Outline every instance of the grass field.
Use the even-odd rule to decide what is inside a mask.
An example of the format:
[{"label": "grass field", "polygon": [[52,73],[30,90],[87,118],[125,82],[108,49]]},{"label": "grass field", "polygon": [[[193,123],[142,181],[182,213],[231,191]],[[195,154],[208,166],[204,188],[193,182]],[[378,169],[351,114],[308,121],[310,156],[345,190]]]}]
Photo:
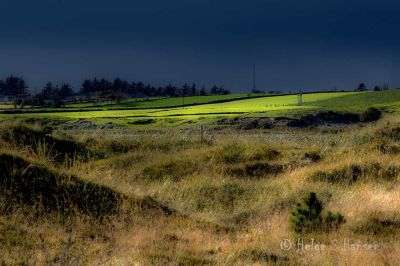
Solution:
[{"label": "grass field", "polygon": [[[114,104],[102,105],[102,108],[111,109],[125,108],[140,109],[145,109],[165,107],[175,107],[182,106],[183,104],[187,105],[202,104],[221,101],[226,101],[233,100],[241,98],[248,98],[259,97],[264,94],[232,94],[230,95],[223,95],[203,96],[179,97],[168,98],[154,99],[140,99],[139,101],[132,99],[128,100],[126,103]],[[272,96],[272,95],[265,94],[263,95]]]},{"label": "grass field", "polygon": [[[174,107],[178,107],[184,104],[187,106],[190,105],[196,105],[209,103],[216,102],[221,102],[234,100],[243,98],[253,98],[265,96],[272,96],[275,94],[264,94],[262,93],[258,94],[237,94],[223,95],[201,96],[177,97],[138,98],[125,99],[122,103],[117,103],[109,101],[102,102],[86,103],[72,103],[65,106],[68,110],[86,109],[91,110],[100,108],[105,110],[112,109],[146,109],[153,108]],[[44,109],[51,110],[51,108],[41,108]]]},{"label": "grass field", "polygon": [[[179,106],[182,102],[182,98],[173,98],[103,106],[98,110],[94,111],[89,108],[82,108],[73,112],[63,112],[63,108],[44,110],[35,110],[35,113],[28,113],[8,115],[0,114],[0,118],[4,119],[11,118],[40,118],[74,120],[79,119],[92,119],[97,123],[112,122],[118,124],[126,124],[145,119],[154,119],[153,126],[170,126],[188,122],[197,123],[211,123],[217,119],[223,117],[241,116],[264,117],[297,117],[308,113],[325,110],[352,112],[361,112],[372,105],[386,111],[397,111],[400,106],[400,91],[394,90],[375,92],[343,92],[321,93],[303,94],[303,106],[297,106],[297,95],[259,97],[248,99],[239,99],[246,95],[207,96],[203,97],[198,96],[186,98],[186,104],[198,104],[184,107]],[[229,100],[228,102],[212,103],[214,101],[222,101]],[[128,108],[123,110],[115,110],[113,109]],[[165,107],[169,105],[173,107]]]},{"label": "grass field", "polygon": [[[326,127],[301,129],[291,128],[239,131],[232,128],[207,131],[202,142],[196,128],[184,130],[163,127],[140,129],[126,127],[97,129],[66,129],[48,119],[46,129],[37,124],[30,125],[0,121],[0,264],[9,265],[243,265],[396,265],[399,259],[400,240],[400,163],[400,115],[388,114],[378,122],[341,127]],[[344,215],[345,222],[332,227],[314,227],[301,233],[295,232],[290,222],[295,208],[310,192],[314,192],[323,205],[322,216],[327,217],[330,211]],[[314,243],[311,250],[299,249],[298,238],[306,244]],[[323,249],[316,248],[315,244],[324,245]]]},{"label": "grass field", "polygon": [[[66,112],[72,108],[33,111],[17,114],[0,114],[0,264],[9,265],[269,265],[394,265],[399,261],[400,237],[399,199],[400,193],[400,115],[397,111],[400,106],[400,90],[378,92],[344,92],[303,94],[303,106],[297,106],[297,95],[261,97],[200,104],[186,107],[163,107],[167,102],[174,106],[181,99],[162,99],[143,103],[153,107],[143,110],[131,105],[127,110],[111,110],[122,105],[102,106],[98,112],[82,105],[80,111]],[[298,128],[284,127],[241,128],[233,125],[218,126],[217,120],[237,121],[235,117],[257,119],[280,116],[295,117],[319,111],[363,112],[372,105],[384,111],[384,117],[375,122],[336,126],[322,124],[315,127]],[[322,207],[314,220],[301,215],[300,203],[305,204],[313,191]],[[212,124],[201,140],[197,123]],[[311,250],[299,250],[298,239],[313,246]]]}]

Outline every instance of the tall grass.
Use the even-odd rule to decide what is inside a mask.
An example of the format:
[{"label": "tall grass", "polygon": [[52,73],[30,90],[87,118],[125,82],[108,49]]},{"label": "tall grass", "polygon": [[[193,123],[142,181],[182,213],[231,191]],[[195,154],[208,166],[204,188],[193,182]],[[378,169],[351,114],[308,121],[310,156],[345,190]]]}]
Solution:
[{"label": "tall grass", "polygon": [[[0,247],[4,255],[0,260],[6,264],[53,264],[178,265],[378,265],[396,265],[400,246],[400,216],[399,153],[393,147],[400,145],[398,134],[400,120],[398,115],[391,115],[373,124],[343,128],[279,129],[244,131],[221,130],[207,132],[207,141],[201,143],[196,130],[160,129],[156,130],[110,129],[103,131],[69,131],[70,136],[65,136],[65,132],[54,131],[53,139],[67,139],[82,145],[95,155],[86,160],[72,156],[61,164],[51,158],[54,153],[52,146],[44,142],[33,144],[38,148],[29,150],[29,145],[19,146],[0,140],[2,151],[26,158],[33,164],[46,164],[48,168],[66,175],[78,176],[82,181],[110,188],[121,196],[139,199],[137,205],[124,203],[124,213],[113,215],[104,223],[83,214],[68,217],[44,212],[39,216],[34,216],[33,206],[23,204],[11,210],[1,200],[0,227]],[[328,211],[343,213],[347,222],[337,230],[326,232],[309,232],[300,236],[289,227],[290,211],[311,191],[315,191]],[[308,243],[313,239],[327,245],[323,252],[287,250],[281,248],[281,241],[288,239],[294,243],[300,237]],[[378,243],[378,250],[353,250],[345,247],[339,248],[331,243],[336,240],[341,243],[348,240],[354,243]],[[142,211],[150,207],[153,211]]]}]

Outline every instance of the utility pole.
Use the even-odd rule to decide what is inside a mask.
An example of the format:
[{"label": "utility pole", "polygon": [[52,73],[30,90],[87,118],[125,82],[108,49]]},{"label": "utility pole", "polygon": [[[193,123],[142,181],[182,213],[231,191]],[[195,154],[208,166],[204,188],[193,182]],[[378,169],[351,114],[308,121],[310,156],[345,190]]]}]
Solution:
[{"label": "utility pole", "polygon": [[302,92],[303,91],[299,90],[298,99],[298,106],[302,106],[303,102],[302,96]]},{"label": "utility pole", "polygon": [[253,92],[257,91],[256,90],[256,66],[257,65],[253,64]]},{"label": "utility pole", "polygon": [[182,107],[184,110],[185,104],[185,88],[182,88]]}]

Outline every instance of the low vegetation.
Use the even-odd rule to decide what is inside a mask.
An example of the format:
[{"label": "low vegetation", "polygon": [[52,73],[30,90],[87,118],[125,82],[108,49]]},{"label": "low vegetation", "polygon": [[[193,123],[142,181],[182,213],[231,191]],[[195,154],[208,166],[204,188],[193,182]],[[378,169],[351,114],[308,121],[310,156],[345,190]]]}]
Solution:
[{"label": "low vegetation", "polygon": [[308,127],[334,124],[345,125],[357,123],[366,123],[378,120],[381,116],[382,111],[389,112],[398,110],[400,95],[400,90],[388,90],[384,91],[311,93],[303,95],[303,105],[298,105],[297,95],[253,94],[212,95],[208,96],[194,96],[186,97],[184,105],[182,97],[172,97],[141,99],[131,99],[125,102],[108,104],[92,105],[82,104],[66,105],[65,107],[27,108],[15,110],[7,108],[0,112],[0,120],[7,119],[11,116],[27,120],[41,118],[68,121],[66,127],[80,119],[92,120],[95,124],[122,125],[136,128],[183,127],[190,127],[194,124],[214,124],[218,121],[220,129],[233,124],[238,130],[248,130],[255,129],[266,130],[283,124],[295,127]]},{"label": "low vegetation", "polygon": [[312,192],[304,199],[304,203],[298,203],[297,207],[292,211],[292,215],[289,221],[292,228],[296,233],[308,233],[318,231],[323,231],[328,232],[335,229],[337,230],[345,221],[344,216],[338,212],[334,213],[328,211],[325,216],[322,215],[323,207],[323,203],[317,198],[316,193]]},{"label": "low vegetation", "polygon": [[[228,120],[208,126],[202,140],[196,126],[147,128],[126,126],[105,126],[90,118],[90,126],[80,127],[82,120],[75,124],[37,117],[28,124],[17,120],[0,123],[0,263],[7,265],[94,265],[268,265],[272,264],[287,265],[369,264],[370,265],[397,264],[400,245],[399,181],[400,169],[400,120],[398,114],[386,114],[376,122],[376,111],[370,109],[363,117],[364,122],[343,125],[321,124],[311,127],[239,128]],[[325,245],[325,250],[297,252],[295,243],[300,237],[306,244],[312,239]],[[378,246],[377,250],[363,249],[355,251],[346,246],[339,248],[333,241],[357,243]],[[284,240],[290,240],[293,246],[286,248]]]}]

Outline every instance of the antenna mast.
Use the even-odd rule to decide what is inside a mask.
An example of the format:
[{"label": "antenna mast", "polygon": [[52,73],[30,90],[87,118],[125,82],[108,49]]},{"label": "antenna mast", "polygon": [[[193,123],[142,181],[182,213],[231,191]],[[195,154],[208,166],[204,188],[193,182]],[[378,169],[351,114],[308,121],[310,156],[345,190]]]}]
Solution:
[{"label": "antenna mast", "polygon": [[257,91],[256,90],[256,66],[257,65],[253,64],[253,92]]}]

